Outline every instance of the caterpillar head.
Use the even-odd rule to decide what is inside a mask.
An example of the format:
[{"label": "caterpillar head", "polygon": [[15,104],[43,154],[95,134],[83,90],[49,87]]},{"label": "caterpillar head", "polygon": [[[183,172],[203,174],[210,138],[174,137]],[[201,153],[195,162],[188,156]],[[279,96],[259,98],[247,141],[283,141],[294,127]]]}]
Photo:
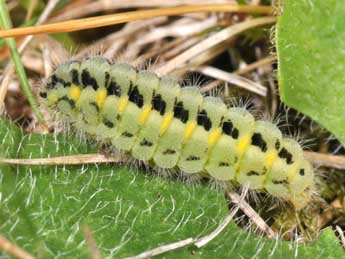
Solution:
[{"label": "caterpillar head", "polygon": [[281,142],[281,147],[278,153],[278,156],[272,166],[270,175],[268,179],[266,188],[268,192],[274,196],[279,197],[292,203],[293,206],[297,209],[301,209],[306,206],[311,199],[314,188],[314,171],[312,166],[305,158],[301,146],[293,139],[284,138]]}]

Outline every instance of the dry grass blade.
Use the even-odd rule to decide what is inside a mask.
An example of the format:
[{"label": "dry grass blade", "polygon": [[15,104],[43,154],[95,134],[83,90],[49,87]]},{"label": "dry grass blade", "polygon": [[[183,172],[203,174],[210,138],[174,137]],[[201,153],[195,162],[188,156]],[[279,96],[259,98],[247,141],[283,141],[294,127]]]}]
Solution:
[{"label": "dry grass blade", "polygon": [[240,207],[241,202],[243,202],[246,195],[249,189],[249,184],[245,184],[242,189],[242,191],[241,196],[237,196],[239,197],[238,203],[234,206],[236,207],[231,211],[230,212],[220,225],[212,232],[210,234],[199,239],[198,240],[195,244],[198,248],[200,248],[204,246],[212,240],[221,233],[224,229],[231,221],[238,211],[241,206]]},{"label": "dry grass blade", "polygon": [[44,33],[67,32],[100,27],[112,25],[126,22],[136,20],[150,18],[158,16],[172,16],[190,13],[205,12],[227,12],[250,13],[273,14],[273,9],[269,6],[261,6],[217,5],[202,5],[198,6],[184,6],[146,10],[130,12],[126,12],[115,14],[72,20],[63,22],[31,27],[11,29],[12,30],[4,30],[0,31],[0,37],[16,37],[26,35],[31,35]]},{"label": "dry grass blade", "polygon": [[88,247],[91,257],[91,259],[101,259],[101,255],[98,249],[94,239],[90,230],[87,224],[83,226],[83,231],[85,239],[87,242]]},{"label": "dry grass blade", "polygon": [[339,169],[345,169],[345,156],[334,155],[328,154],[323,154],[315,152],[305,151],[304,150],[304,154],[306,158],[314,164],[320,166]]},{"label": "dry grass blade", "polygon": [[118,163],[124,161],[124,157],[118,156],[111,157],[107,157],[101,154],[87,154],[83,155],[79,155],[67,156],[47,158],[29,159],[14,159],[0,158],[0,163],[9,164],[34,165],[75,165],[82,164],[105,163]]},{"label": "dry grass blade", "polygon": [[277,238],[278,234],[273,231],[260,216],[246,201],[242,201],[240,196],[236,193],[231,192],[227,192],[227,196],[231,199],[231,201],[239,207],[254,223],[254,224],[270,238]]},{"label": "dry grass blade", "polygon": [[197,69],[196,70],[208,76],[214,77],[215,78],[220,79],[229,83],[236,85],[249,91],[257,94],[261,96],[266,96],[267,90],[265,87],[255,82],[243,77],[239,76],[235,74],[224,71],[217,68],[208,66],[204,66]]},{"label": "dry grass blade", "polygon": [[21,248],[13,244],[8,240],[4,237],[0,235],[0,250],[2,250],[11,255],[21,259],[34,259],[35,257],[31,255],[27,252]]},{"label": "dry grass blade", "polygon": [[167,74],[186,63],[191,59],[200,54],[206,50],[220,43],[225,41],[242,32],[248,29],[258,26],[274,23],[276,19],[273,17],[264,17],[245,21],[228,27],[212,35],[194,46],[168,62],[163,66],[159,68],[156,72],[162,75]]}]

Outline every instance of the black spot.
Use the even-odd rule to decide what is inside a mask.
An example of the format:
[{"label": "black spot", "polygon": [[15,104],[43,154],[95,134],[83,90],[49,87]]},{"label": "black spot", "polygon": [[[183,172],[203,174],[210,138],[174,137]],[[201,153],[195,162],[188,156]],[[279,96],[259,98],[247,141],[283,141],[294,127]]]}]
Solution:
[{"label": "black spot", "polygon": [[140,108],[142,108],[144,102],[143,97],[140,93],[137,86],[130,86],[128,93],[129,101],[135,104]]},{"label": "black spot", "polygon": [[287,150],[284,148],[282,148],[278,155],[281,159],[285,159],[287,164],[292,164],[293,162],[292,158],[292,154]]},{"label": "black spot", "polygon": [[262,137],[263,136],[259,133],[254,133],[251,140],[251,144],[260,148],[262,152],[266,152],[267,150],[267,144]]},{"label": "black spot", "polygon": [[84,69],[82,72],[81,76],[82,82],[85,88],[86,87],[90,85],[91,85],[94,90],[97,90],[98,88],[99,87],[97,82],[95,78],[91,77],[91,76],[88,70]]},{"label": "black spot", "polygon": [[58,102],[63,101],[64,101],[68,102],[71,107],[71,108],[75,108],[75,104],[74,100],[70,99],[66,96],[62,96],[64,97],[60,97],[58,100]]},{"label": "black spot", "polygon": [[305,169],[300,169],[299,174],[302,176],[306,175],[305,174]]},{"label": "black spot", "polygon": [[110,76],[109,72],[106,71],[105,74],[105,86],[107,89],[109,82]]},{"label": "black spot", "polygon": [[157,94],[159,95],[155,95],[152,100],[152,105],[153,109],[157,111],[163,116],[165,113],[166,106],[166,102],[162,99],[161,95]]},{"label": "black spot", "polygon": [[199,157],[192,155],[188,157],[187,157],[186,161],[195,161],[200,160],[200,157]]},{"label": "black spot", "polygon": [[280,148],[280,142],[278,138],[275,143],[275,149],[278,151]]},{"label": "black spot", "polygon": [[239,132],[237,128],[234,128],[231,135],[233,137],[231,138],[237,139],[239,135]]},{"label": "black spot", "polygon": [[181,120],[181,122],[186,123],[188,121],[189,117],[189,111],[184,109],[183,102],[179,102],[175,105],[174,110],[174,117]]},{"label": "black spot", "polygon": [[79,73],[77,69],[72,69],[70,72],[70,74],[72,78],[72,82],[74,85],[78,85],[78,86],[80,85],[79,78]]},{"label": "black spot", "polygon": [[121,134],[121,135],[129,138],[133,137],[133,134],[130,133],[126,131]]},{"label": "black spot", "polygon": [[47,92],[41,92],[40,91],[39,96],[43,98],[47,98]]},{"label": "black spot", "polygon": [[210,119],[207,115],[207,112],[204,110],[202,110],[202,111],[198,113],[197,118],[197,124],[201,126],[203,126],[206,131],[210,131],[208,130],[212,127],[212,123]]},{"label": "black spot", "polygon": [[100,111],[98,106],[96,102],[90,102],[90,105],[94,107],[95,107],[96,111],[99,112]]},{"label": "black spot", "polygon": [[175,154],[176,152],[177,151],[170,149],[168,149],[164,151],[163,152],[164,155],[171,154]]},{"label": "black spot", "polygon": [[50,79],[47,84],[47,88],[50,89],[54,88],[55,87],[57,83],[59,83],[63,85],[63,87],[67,87],[71,85],[71,83],[69,82],[64,81],[62,78],[58,78],[54,73],[50,78]]},{"label": "black spot", "polygon": [[221,167],[228,167],[231,165],[229,163],[225,162],[219,162],[218,166]]},{"label": "black spot", "polygon": [[227,135],[231,136],[231,134],[233,127],[233,123],[229,120],[224,122],[223,123],[222,128],[222,132]]},{"label": "black spot", "polygon": [[228,121],[224,121],[222,127],[222,132],[227,135],[233,137],[231,138],[237,139],[239,135],[239,133],[238,129],[234,127],[232,122],[230,121],[232,120],[226,120]]},{"label": "black spot", "polygon": [[154,144],[153,143],[148,141],[145,139],[141,142],[140,143],[141,146],[146,146],[150,147]]},{"label": "black spot", "polygon": [[109,120],[104,118],[102,122],[104,123],[102,124],[104,124],[109,128],[113,128],[114,127],[114,123]]},{"label": "black spot", "polygon": [[251,176],[255,175],[256,176],[260,176],[260,173],[257,172],[252,170],[252,171],[247,172],[246,174],[247,176]]},{"label": "black spot", "polygon": [[108,97],[110,95],[115,95],[119,97],[121,96],[121,89],[117,84],[115,81],[111,81],[109,87],[107,89],[107,93]]},{"label": "black spot", "polygon": [[285,180],[273,180],[272,182],[273,184],[277,184],[288,185],[289,183],[287,179],[283,179]]}]

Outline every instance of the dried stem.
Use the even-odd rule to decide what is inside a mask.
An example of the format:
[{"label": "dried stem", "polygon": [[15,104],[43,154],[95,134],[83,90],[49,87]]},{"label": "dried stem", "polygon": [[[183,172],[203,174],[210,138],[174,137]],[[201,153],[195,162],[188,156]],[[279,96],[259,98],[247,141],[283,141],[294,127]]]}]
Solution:
[{"label": "dried stem", "polygon": [[8,240],[4,237],[0,235],[0,250],[2,250],[9,254],[17,257],[21,259],[35,259],[35,257],[31,255],[27,252],[21,248],[13,244]]},{"label": "dried stem", "polygon": [[140,19],[145,19],[160,16],[172,16],[190,13],[205,12],[227,12],[250,13],[273,14],[273,9],[269,6],[262,6],[218,5],[202,5],[198,6],[183,6],[167,8],[163,8],[130,12],[126,12],[115,14],[79,19],[39,26],[34,26],[0,31],[0,38],[7,37],[16,37],[26,35],[30,35],[46,33],[69,32],[112,25]]}]

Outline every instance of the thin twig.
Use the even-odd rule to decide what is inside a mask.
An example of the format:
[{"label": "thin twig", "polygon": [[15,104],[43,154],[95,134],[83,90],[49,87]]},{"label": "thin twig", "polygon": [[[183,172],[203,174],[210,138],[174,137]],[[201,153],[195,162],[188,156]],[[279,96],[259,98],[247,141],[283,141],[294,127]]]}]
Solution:
[{"label": "thin twig", "polygon": [[196,69],[199,72],[204,74],[230,83],[236,85],[249,91],[257,94],[261,96],[266,96],[267,91],[266,87],[263,86],[259,84],[244,77],[239,76],[235,74],[224,71],[214,67],[208,66],[204,66]]},{"label": "thin twig", "polygon": [[93,17],[81,19],[71,20],[63,22],[37,26],[33,26],[0,31],[0,38],[9,37],[16,37],[26,35],[30,35],[46,33],[69,32],[112,25],[140,19],[145,19],[160,16],[174,16],[188,13],[207,12],[226,12],[251,13],[272,14],[273,8],[269,6],[223,5],[202,5],[198,6],[183,6],[167,8],[163,8],[130,12],[125,12],[116,14]]},{"label": "thin twig", "polygon": [[274,238],[278,237],[278,234],[272,230],[260,216],[246,201],[242,200],[240,196],[236,193],[232,192],[227,192],[227,196],[231,199],[231,201],[239,207],[248,217],[250,219],[254,222],[254,224],[270,238]]},{"label": "thin twig", "polygon": [[124,258],[127,259],[139,259],[150,258],[156,255],[157,255],[170,251],[175,250],[179,248],[184,247],[191,244],[195,241],[193,238],[190,238],[183,240],[173,243],[166,245],[161,246],[144,252],[138,255],[131,257]]},{"label": "thin twig", "polygon": [[343,248],[345,248],[345,238],[343,230],[337,225],[336,226],[336,230],[339,234]]},{"label": "thin twig", "polygon": [[245,184],[243,187],[241,195],[238,202],[233,209],[218,227],[212,232],[210,234],[199,239],[195,243],[195,245],[199,248],[200,248],[208,243],[221,233],[224,229],[230,222],[239,210],[241,202],[245,200],[244,199],[247,193],[249,188],[249,184]]},{"label": "thin twig", "polygon": [[118,163],[124,161],[124,157],[118,156],[111,157],[107,157],[101,154],[85,154],[81,155],[66,156],[46,158],[30,159],[14,159],[0,158],[0,163],[9,164],[32,165],[75,165],[82,164],[105,163]]},{"label": "thin twig", "polygon": [[262,66],[274,63],[277,59],[277,57],[275,56],[269,56],[265,58],[263,58],[261,59],[248,65],[245,67],[234,72],[234,73],[238,75],[242,75],[246,74],[251,71]]},{"label": "thin twig", "polygon": [[345,156],[335,155],[318,153],[316,152],[304,151],[304,156],[315,165],[327,167],[332,168],[341,169],[345,169]]},{"label": "thin twig", "polygon": [[21,259],[35,259],[35,257],[31,255],[27,252],[21,248],[13,244],[8,240],[4,237],[0,235],[0,250],[2,250],[9,254],[17,257]]},{"label": "thin twig", "polygon": [[91,255],[91,259],[101,259],[101,255],[97,247],[96,243],[88,226],[89,225],[84,225],[83,227],[83,231],[85,239],[87,243],[89,251]]},{"label": "thin twig", "polygon": [[264,17],[245,21],[240,23],[235,24],[224,29],[212,35],[184,52],[171,60],[158,69],[156,72],[162,75],[167,74],[186,63],[191,59],[200,54],[204,51],[220,43],[225,41],[246,30],[254,27],[274,23],[275,21],[275,17]]}]

